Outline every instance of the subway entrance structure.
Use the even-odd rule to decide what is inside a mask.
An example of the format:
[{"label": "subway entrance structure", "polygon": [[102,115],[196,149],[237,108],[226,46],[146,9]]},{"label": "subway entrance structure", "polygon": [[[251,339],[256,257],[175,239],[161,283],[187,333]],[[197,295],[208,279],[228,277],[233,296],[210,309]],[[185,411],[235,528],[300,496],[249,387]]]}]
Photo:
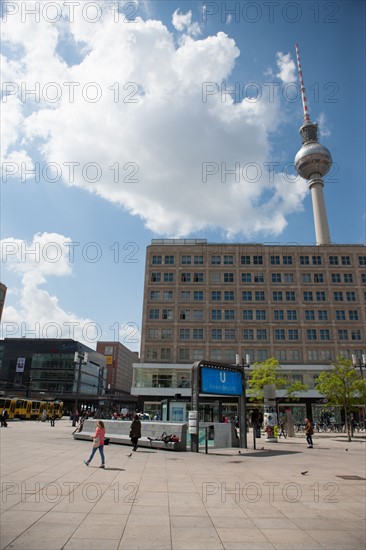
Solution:
[{"label": "subway entrance structure", "polygon": [[246,406],[246,391],[245,372],[242,366],[235,366],[231,364],[203,360],[194,362],[192,368],[192,410],[189,414],[189,432],[191,436],[191,452],[199,452],[199,404],[200,394],[238,396],[239,402],[239,411],[240,427],[239,444],[241,448],[247,448]]}]

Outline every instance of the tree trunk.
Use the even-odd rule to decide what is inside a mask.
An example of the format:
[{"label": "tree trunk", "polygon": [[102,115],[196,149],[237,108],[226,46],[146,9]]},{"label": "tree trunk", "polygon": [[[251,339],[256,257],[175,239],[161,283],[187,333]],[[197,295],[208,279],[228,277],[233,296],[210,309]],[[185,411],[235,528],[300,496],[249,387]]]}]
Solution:
[{"label": "tree trunk", "polygon": [[346,431],[348,436],[348,442],[351,442],[351,439],[350,426],[348,414],[348,410],[346,402],[344,402],[345,420]]}]

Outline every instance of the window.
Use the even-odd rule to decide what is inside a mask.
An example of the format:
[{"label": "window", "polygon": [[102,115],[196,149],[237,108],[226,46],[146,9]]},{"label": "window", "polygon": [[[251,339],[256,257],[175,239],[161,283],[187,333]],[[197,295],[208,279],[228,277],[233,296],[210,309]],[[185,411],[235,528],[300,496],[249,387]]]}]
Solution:
[{"label": "window", "polygon": [[236,354],[235,350],[224,350],[224,361],[228,362],[229,363],[235,363],[235,358]]},{"label": "window", "polygon": [[257,283],[264,283],[264,274],[262,273],[256,273],[258,274],[254,274],[254,282]]},{"label": "window", "polygon": [[160,291],[150,291],[150,300],[154,301],[159,300],[160,300]]},{"label": "window", "polygon": [[294,274],[292,273],[284,273],[284,282],[287,283],[294,283]]},{"label": "window", "polygon": [[301,276],[301,282],[304,283],[311,283],[311,274],[309,273],[302,273]]},{"label": "window", "polygon": [[173,299],[173,291],[164,291],[163,294],[163,300],[166,301],[172,301]]},{"label": "window", "polygon": [[350,258],[349,256],[341,256],[341,264],[344,265],[351,265]]},{"label": "window", "polygon": [[347,292],[346,293],[346,297],[347,301],[356,301],[356,295],[354,291],[349,291]]},{"label": "window", "polygon": [[279,320],[284,320],[284,311],[282,310],[274,310],[274,320],[278,321]]},{"label": "window", "polygon": [[317,255],[318,256],[312,256],[312,264],[315,265],[321,265],[322,263],[321,256]]},{"label": "window", "polygon": [[344,310],[336,310],[336,320],[342,321],[346,320],[346,314]]},{"label": "window", "polygon": [[221,312],[221,310],[211,310],[211,320],[214,321],[218,321],[222,319]]},{"label": "window", "polygon": [[170,319],[170,321],[173,317],[173,310],[171,309],[163,309],[162,312],[162,319]]},{"label": "window", "polygon": [[192,352],[192,357],[193,361],[202,360],[204,356],[204,353],[202,349],[193,349]]},{"label": "window", "polygon": [[221,301],[221,291],[212,291],[211,294],[211,300],[214,301]]},{"label": "window", "polygon": [[149,319],[159,319],[159,309],[150,309],[149,312]]},{"label": "window", "polygon": [[358,257],[359,261],[359,265],[361,266],[365,266],[366,264],[366,256],[360,256]]},{"label": "window", "polygon": [[348,315],[349,313],[349,320],[355,321],[359,320],[358,310],[349,310]]},{"label": "window", "polygon": [[204,295],[203,291],[194,291],[193,296],[194,301],[203,301],[204,297]]},{"label": "window", "polygon": [[252,301],[252,292],[250,291],[242,291],[242,301],[246,302],[251,301]]},{"label": "window", "polygon": [[306,335],[308,340],[317,340],[317,336],[316,331],[315,329],[307,329],[306,331]]},{"label": "window", "polygon": [[276,340],[285,340],[285,330],[283,329],[275,329],[274,334],[275,341]]},{"label": "window", "polygon": [[345,273],[344,276],[344,282],[347,283],[353,283],[353,274],[349,273]]},{"label": "window", "polygon": [[160,282],[161,280],[161,273],[156,272],[152,272],[151,275],[151,282]]},{"label": "window", "polygon": [[331,275],[331,279],[332,283],[341,283],[341,275],[338,273],[332,273]]},{"label": "window", "polygon": [[348,331],[345,329],[338,329],[338,336],[339,340],[348,340]]},{"label": "window", "polygon": [[165,255],[164,261],[165,265],[174,265],[174,256],[172,255]]},{"label": "window", "polygon": [[212,337],[212,340],[222,340],[222,329],[212,329],[211,333]]},{"label": "window", "polygon": [[275,353],[276,358],[280,361],[286,361],[286,350],[283,350],[279,349],[281,350],[276,350]]},{"label": "window", "polygon": [[314,321],[315,319],[315,314],[314,310],[305,310],[305,320],[310,321]]},{"label": "window", "polygon": [[171,340],[172,338],[172,329],[162,329],[161,332],[161,339],[167,340]]},{"label": "window", "polygon": [[251,310],[243,310],[243,320],[253,320],[253,311]]},{"label": "window", "polygon": [[180,348],[179,351],[179,360],[184,361],[189,361],[190,357],[190,350],[185,348]]},{"label": "window", "polygon": [[250,265],[251,261],[250,263],[250,256],[246,255],[242,256],[241,257],[241,264],[244,265]]},{"label": "window", "polygon": [[338,256],[329,256],[329,264],[332,265],[339,265]]},{"label": "window", "polygon": [[316,291],[316,301],[320,301],[322,302],[326,301],[326,295],[325,291]]},{"label": "window", "polygon": [[234,273],[224,273],[224,282],[227,283],[233,283],[234,281]]},{"label": "window", "polygon": [[160,337],[160,331],[157,329],[149,328],[148,331],[148,338],[151,339],[159,339]]},{"label": "window", "polygon": [[288,332],[288,339],[292,341],[298,340],[299,338],[299,333],[298,329],[289,329]]},{"label": "window", "polygon": [[161,351],[161,359],[164,360],[170,360],[171,358],[171,349],[169,348],[162,348]]},{"label": "window", "polygon": [[267,330],[265,329],[257,329],[257,340],[267,340]]},{"label": "window", "polygon": [[318,351],[316,350],[308,350],[308,360],[313,361],[317,361],[318,359]]},{"label": "window", "polygon": [[182,301],[190,301],[191,297],[191,291],[181,291],[180,296]]},{"label": "window", "polygon": [[321,321],[327,321],[328,319],[328,311],[326,310],[318,310],[318,320]]},{"label": "window", "polygon": [[260,349],[256,351],[257,359],[259,362],[264,361],[268,359],[268,350],[264,349]]},{"label": "window", "polygon": [[323,273],[315,273],[314,276],[314,283],[324,283],[324,277]]},{"label": "window", "polygon": [[234,291],[224,291],[224,301],[234,301]]},{"label": "window", "polygon": [[283,256],[283,264],[286,265],[292,265],[293,263],[293,261],[292,256]]},{"label": "window", "polygon": [[264,301],[265,299],[265,292],[263,291],[255,291],[255,301]]},{"label": "window", "polygon": [[361,276],[361,282],[364,284],[366,284],[366,274],[362,273]]},{"label": "window", "polygon": [[330,340],[330,330],[328,329],[320,329],[320,340],[325,341],[325,340],[328,341]]},{"label": "window", "polygon": [[203,310],[199,309],[195,309],[194,311],[193,309],[193,320],[198,321],[200,321],[204,319]]},{"label": "window", "polygon": [[211,283],[215,284],[219,284],[221,281],[221,273],[217,272],[212,272],[211,275]]},{"label": "window", "polygon": [[341,291],[334,291],[333,296],[334,294],[334,301],[343,301],[343,292]]},{"label": "window", "polygon": [[189,340],[190,338],[190,329],[180,329],[180,340]]},{"label": "window", "polygon": [[204,281],[204,274],[202,273],[194,273],[193,277],[193,281],[196,283],[203,283]]},{"label": "window", "polygon": [[174,281],[174,274],[172,273],[164,273],[164,282],[167,283],[173,283]]},{"label": "window", "polygon": [[181,275],[181,282],[186,283],[186,282],[190,283],[191,281],[191,273],[182,272]]},{"label": "window", "polygon": [[358,328],[358,330],[352,330],[351,333],[351,339],[354,340],[361,340],[361,332]]},{"label": "window", "polygon": [[203,257],[202,255],[195,255],[194,258],[194,264],[197,265],[203,265],[204,262]]},{"label": "window", "polygon": [[195,328],[197,329],[193,329],[193,340],[203,340],[203,329],[201,328]]},{"label": "window", "polygon": [[313,301],[313,295],[312,291],[304,291],[303,293],[303,297],[304,301]]},{"label": "window", "polygon": [[241,279],[242,283],[251,283],[252,279],[252,278],[250,273],[242,273],[241,275]]},{"label": "window", "polygon": [[319,355],[320,353],[320,359],[324,361],[331,361],[332,359],[332,355],[330,350],[320,350]]},{"label": "window", "polygon": [[266,320],[266,311],[264,310],[256,310],[256,320],[260,321],[265,320]]},{"label": "window", "polygon": [[235,330],[236,329],[225,329],[225,340],[230,340],[232,341],[236,339]]},{"label": "window", "polygon": [[182,265],[190,265],[191,263],[191,256],[189,255],[182,255],[181,262]]},{"label": "window", "polygon": [[182,309],[180,312],[180,319],[183,320],[189,320],[191,316],[190,314],[190,310],[188,309]]},{"label": "window", "polygon": [[263,257],[261,256],[253,256],[253,264],[256,265],[263,265]]},{"label": "window", "polygon": [[244,329],[243,332],[243,340],[253,340],[254,338],[254,333],[253,329]]},{"label": "window", "polygon": [[273,301],[282,301],[283,299],[282,291],[273,291]]},{"label": "window", "polygon": [[280,265],[280,256],[274,255],[272,256],[270,256],[270,261],[271,265]]},{"label": "window", "polygon": [[158,352],[157,348],[148,348],[147,351],[147,359],[152,360],[156,360],[158,357]]},{"label": "window", "polygon": [[214,265],[220,265],[221,263],[221,256],[217,255],[213,255],[212,257],[211,255],[211,264]]},{"label": "window", "polygon": [[299,361],[300,359],[300,354],[299,350],[293,350],[289,349],[288,352],[288,360],[291,361]]},{"label": "window", "polygon": [[224,310],[224,319],[227,320],[231,320],[229,321],[235,320],[235,310],[231,309],[229,310]]},{"label": "window", "polygon": [[161,255],[157,256],[159,255],[153,255],[152,258],[152,265],[161,265],[162,263],[162,257]]},{"label": "window", "polygon": [[296,300],[295,295],[295,291],[286,291],[285,295],[286,297],[286,301],[294,301]]},{"label": "window", "polygon": [[302,256],[301,254],[300,259],[300,265],[309,265],[309,256]]},{"label": "window", "polygon": [[281,283],[281,274],[279,273],[272,273],[271,277],[272,281],[272,283]]},{"label": "window", "polygon": [[224,255],[224,265],[233,265],[234,263],[234,256],[232,255]]},{"label": "window", "polygon": [[297,319],[297,311],[295,310],[287,310],[287,320],[290,321],[296,321]]}]

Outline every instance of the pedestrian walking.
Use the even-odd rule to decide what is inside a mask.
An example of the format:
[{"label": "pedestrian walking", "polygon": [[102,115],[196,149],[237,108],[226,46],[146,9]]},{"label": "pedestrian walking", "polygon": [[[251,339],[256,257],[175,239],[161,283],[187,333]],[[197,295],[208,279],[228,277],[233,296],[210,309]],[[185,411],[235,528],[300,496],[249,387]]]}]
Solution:
[{"label": "pedestrian walking", "polygon": [[56,414],[57,413],[53,412],[50,419],[50,426],[53,427],[55,426]]},{"label": "pedestrian walking", "polygon": [[1,427],[7,427],[7,423],[8,413],[6,408],[4,408],[1,415]]},{"label": "pedestrian walking", "polygon": [[93,441],[93,446],[92,451],[88,460],[84,460],[85,465],[88,467],[98,449],[101,457],[101,464],[100,468],[105,468],[104,443],[105,445],[105,426],[103,421],[99,420],[96,423],[96,430],[93,436],[92,435]]},{"label": "pedestrian walking", "polygon": [[305,428],[306,440],[308,444],[308,448],[313,448],[313,443],[312,436],[314,433],[313,426],[310,420],[306,418],[305,421]]},{"label": "pedestrian walking", "polygon": [[138,415],[136,413],[131,424],[130,431],[130,436],[131,442],[133,445],[133,451],[137,451],[138,441],[139,438],[141,438],[141,422]]}]

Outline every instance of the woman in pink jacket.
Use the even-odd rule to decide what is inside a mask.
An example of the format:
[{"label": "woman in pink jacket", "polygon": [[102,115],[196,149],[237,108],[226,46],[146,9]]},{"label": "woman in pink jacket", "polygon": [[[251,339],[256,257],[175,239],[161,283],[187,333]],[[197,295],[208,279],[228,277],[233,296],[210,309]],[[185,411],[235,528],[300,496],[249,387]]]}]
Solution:
[{"label": "woman in pink jacket", "polygon": [[104,444],[105,434],[105,429],[104,422],[99,419],[96,423],[96,430],[93,436],[92,435],[93,441],[93,446],[91,454],[88,460],[84,460],[85,465],[88,466],[92,460],[98,448],[101,458],[102,462],[100,468],[105,468]]}]

